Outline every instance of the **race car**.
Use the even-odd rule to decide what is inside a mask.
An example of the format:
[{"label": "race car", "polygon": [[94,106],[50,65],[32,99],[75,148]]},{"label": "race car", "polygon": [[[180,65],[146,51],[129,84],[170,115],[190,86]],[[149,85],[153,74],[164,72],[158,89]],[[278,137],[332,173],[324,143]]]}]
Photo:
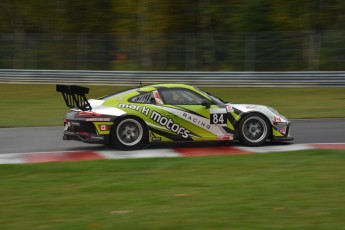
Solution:
[{"label": "race car", "polygon": [[262,105],[244,104],[235,104],[224,101],[217,97],[194,86],[183,84],[156,84],[129,89],[96,99],[86,99],[89,88],[73,85],[56,85],[56,91],[62,93],[66,105],[71,108],[64,118],[64,140],[76,140],[91,143],[98,143],[115,146],[120,149],[127,150],[139,149],[151,143],[164,142],[232,141],[239,140],[243,145],[252,146],[261,146],[267,141],[278,142],[294,140],[290,135],[290,121],[271,107]]}]

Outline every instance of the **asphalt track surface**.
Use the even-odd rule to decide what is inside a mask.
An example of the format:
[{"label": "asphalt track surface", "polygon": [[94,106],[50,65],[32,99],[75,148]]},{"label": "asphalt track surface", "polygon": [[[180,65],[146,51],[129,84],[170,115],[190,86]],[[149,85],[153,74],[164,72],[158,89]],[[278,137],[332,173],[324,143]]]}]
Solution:
[{"label": "asphalt track surface", "polygon": [[[40,152],[63,151],[94,150],[110,149],[102,145],[88,144],[76,141],[62,141],[63,126],[60,127],[42,127],[20,128],[0,128],[0,154],[7,153],[17,153]],[[328,119],[296,120],[292,120],[292,129],[291,127],[292,136],[296,139],[290,143],[292,144],[297,143],[345,143],[345,118],[339,119]],[[175,146],[161,144],[148,147],[149,148],[159,149],[170,148]],[[199,147],[205,144],[198,144],[192,146]],[[233,145],[238,146],[238,143],[233,143]]]}]

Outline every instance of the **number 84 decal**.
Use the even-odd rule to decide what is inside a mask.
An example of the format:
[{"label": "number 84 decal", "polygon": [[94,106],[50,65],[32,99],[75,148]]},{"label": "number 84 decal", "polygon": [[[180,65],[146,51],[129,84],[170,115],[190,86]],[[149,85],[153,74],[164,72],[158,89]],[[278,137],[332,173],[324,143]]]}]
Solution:
[{"label": "number 84 decal", "polygon": [[210,109],[210,124],[226,124],[226,111],[225,107],[224,109],[222,108],[218,108],[220,109]]}]

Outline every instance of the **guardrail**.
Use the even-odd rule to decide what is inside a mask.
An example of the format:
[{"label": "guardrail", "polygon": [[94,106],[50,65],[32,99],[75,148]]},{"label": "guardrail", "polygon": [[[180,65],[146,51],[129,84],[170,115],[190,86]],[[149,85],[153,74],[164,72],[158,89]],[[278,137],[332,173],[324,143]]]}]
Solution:
[{"label": "guardrail", "polygon": [[345,87],[345,71],[314,71],[292,72],[192,72],[158,71],[101,71],[67,70],[34,70],[0,69],[0,83],[17,83],[40,84],[84,84],[107,85],[136,86],[141,82],[144,84],[165,83],[185,83],[200,86],[227,87],[296,87],[300,86],[319,87]]}]

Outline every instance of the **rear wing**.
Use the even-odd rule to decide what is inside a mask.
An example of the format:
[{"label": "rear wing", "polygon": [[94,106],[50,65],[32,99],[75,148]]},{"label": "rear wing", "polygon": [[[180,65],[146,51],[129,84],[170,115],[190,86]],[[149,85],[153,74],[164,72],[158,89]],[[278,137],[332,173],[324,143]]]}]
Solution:
[{"label": "rear wing", "polygon": [[79,86],[75,85],[56,85],[56,90],[57,92],[61,92],[64,99],[66,105],[70,108],[77,108],[84,111],[89,111],[93,110],[85,95],[89,93],[89,88]]}]

